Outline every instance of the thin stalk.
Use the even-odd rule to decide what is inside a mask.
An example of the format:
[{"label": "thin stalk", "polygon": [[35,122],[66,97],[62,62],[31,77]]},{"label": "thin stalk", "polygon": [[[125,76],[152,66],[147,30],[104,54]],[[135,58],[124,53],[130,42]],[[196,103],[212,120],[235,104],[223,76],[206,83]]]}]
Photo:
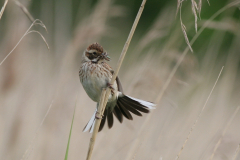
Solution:
[{"label": "thin stalk", "polygon": [[214,150],[210,158],[210,160],[212,160],[214,156],[216,151],[221,143],[222,140],[225,134],[233,120],[237,113],[238,113],[240,106],[238,106],[234,113],[231,117],[226,126],[223,132],[222,133],[221,137],[218,141],[214,148]]},{"label": "thin stalk", "polygon": [[[92,155],[93,149],[95,142],[96,137],[99,129],[99,124],[100,126],[101,119],[96,119],[92,136],[90,140],[88,152],[87,157],[87,158],[85,159],[90,160]],[[102,113],[102,110],[105,99],[106,91],[105,87],[102,91],[100,100],[96,115],[96,116],[101,117]]]},{"label": "thin stalk", "polygon": [[15,0],[15,4],[21,8],[23,12],[24,12],[31,22],[34,22],[35,19],[33,17],[29,12],[25,6],[17,0]]},{"label": "thin stalk", "polygon": [[2,16],[8,2],[8,0],[5,0],[4,4],[0,12],[0,20]]},{"label": "thin stalk", "polygon": [[77,98],[76,101],[73,114],[71,125],[70,130],[69,137],[68,141],[65,155],[65,159],[63,160],[68,160],[68,156],[70,143],[72,132],[73,125],[75,114],[75,112],[77,104]]},{"label": "thin stalk", "polygon": [[[132,38],[137,26],[145,6],[147,0],[143,0],[138,12],[128,37],[126,42],[121,53],[120,57],[118,61],[117,68],[114,73],[111,80],[110,84],[113,84],[118,74],[123,61],[127,51]],[[102,90],[101,97],[98,109],[98,112],[95,114],[101,114],[97,116],[101,116],[103,111],[104,111],[110,94],[110,89],[108,88]],[[99,126],[101,121],[101,119],[96,119],[95,126],[94,124],[94,129],[91,140],[90,141],[87,157],[86,159],[89,160],[91,159],[93,149],[97,133],[98,133]]]},{"label": "thin stalk", "polygon": [[11,54],[17,47],[23,39],[24,37],[31,33],[35,33],[39,34],[45,43],[48,49],[50,49],[48,44],[46,40],[43,35],[39,32],[34,30],[31,30],[31,28],[35,25],[39,25],[45,29],[47,32],[46,26],[38,19],[34,20],[34,21],[27,30],[17,43],[14,47],[5,57],[0,63],[0,67],[3,63]]},{"label": "thin stalk", "polygon": [[223,70],[224,66],[223,66],[217,78],[217,80],[216,80],[214,85],[210,93],[207,98],[207,100],[206,100],[204,105],[197,118],[192,126],[186,139],[179,152],[175,159],[176,160],[178,160],[181,154],[181,153],[183,150],[192,133],[192,132],[194,129],[204,110],[207,104],[214,89],[220,77]]},{"label": "thin stalk", "polygon": [[240,150],[240,144],[239,144],[236,150],[234,155],[233,156],[232,160],[236,160],[238,154]]}]

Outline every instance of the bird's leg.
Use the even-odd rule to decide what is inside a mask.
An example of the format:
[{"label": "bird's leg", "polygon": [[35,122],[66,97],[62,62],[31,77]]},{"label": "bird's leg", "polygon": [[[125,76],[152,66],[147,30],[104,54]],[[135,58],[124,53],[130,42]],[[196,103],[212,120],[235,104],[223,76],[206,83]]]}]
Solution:
[{"label": "bird's leg", "polygon": [[108,82],[107,84],[107,88],[108,87],[112,90],[113,90],[115,89],[111,86],[113,85]]},{"label": "bird's leg", "polygon": [[111,91],[112,96],[114,93],[114,89],[112,85],[112,83],[111,85],[108,81],[107,86],[108,87],[109,87]]},{"label": "bird's leg", "polygon": [[[97,119],[103,119],[103,115],[100,114],[102,113],[96,112],[95,117]],[[99,115],[100,115],[100,116],[99,117]]]}]

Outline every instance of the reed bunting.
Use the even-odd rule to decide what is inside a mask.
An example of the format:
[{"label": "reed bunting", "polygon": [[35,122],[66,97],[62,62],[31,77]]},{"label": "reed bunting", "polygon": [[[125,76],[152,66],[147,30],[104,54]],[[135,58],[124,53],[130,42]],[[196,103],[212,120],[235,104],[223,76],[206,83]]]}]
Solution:
[{"label": "reed bunting", "polygon": [[[124,117],[130,120],[133,120],[131,113],[136,114],[134,115],[142,116],[141,112],[148,113],[150,109],[154,109],[155,104],[142,100],[131,97],[124,94],[122,86],[118,77],[115,80],[114,84],[110,84],[111,79],[114,72],[112,68],[104,61],[110,61],[110,58],[104,50],[102,46],[97,43],[93,43],[83,53],[81,65],[79,73],[80,80],[84,89],[88,95],[93,101],[97,102],[97,107],[98,107],[100,99],[102,88],[110,87],[111,91],[108,100],[102,119],[99,129],[100,132],[103,128],[106,120],[106,118],[108,123],[108,127],[111,128],[114,122],[113,115],[114,114],[121,124]],[[96,116],[97,108],[92,117],[83,130],[83,132],[89,131],[92,132],[94,127],[95,121],[98,117]]]}]

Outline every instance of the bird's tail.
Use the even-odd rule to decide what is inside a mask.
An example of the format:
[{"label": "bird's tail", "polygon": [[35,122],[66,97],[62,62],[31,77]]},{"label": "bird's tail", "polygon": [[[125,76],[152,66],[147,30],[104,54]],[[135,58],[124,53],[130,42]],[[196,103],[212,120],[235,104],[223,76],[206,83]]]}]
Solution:
[{"label": "bird's tail", "polygon": [[93,126],[95,125],[96,117],[95,117],[97,112],[97,108],[96,110],[91,118],[84,128],[83,131],[84,132],[88,131],[88,129],[90,133],[92,133],[94,128]]},{"label": "bird's tail", "polygon": [[[138,116],[142,116],[141,112],[145,113],[149,113],[150,108],[151,109],[154,109],[155,104],[154,103],[138,99],[125,95],[122,94],[118,96],[118,98],[116,106],[112,109],[110,108],[106,108],[104,112],[103,118],[100,125],[99,129],[99,133],[103,128],[106,120],[106,118],[108,122],[108,126],[110,129],[113,125],[113,113],[119,121],[121,124],[123,120],[123,116],[128,119],[131,120],[133,120],[133,118],[131,114],[132,113]],[[95,116],[97,111],[96,110],[93,116],[92,116],[90,120],[87,124],[83,130],[83,132],[90,131],[90,133],[92,132],[95,124]]]}]

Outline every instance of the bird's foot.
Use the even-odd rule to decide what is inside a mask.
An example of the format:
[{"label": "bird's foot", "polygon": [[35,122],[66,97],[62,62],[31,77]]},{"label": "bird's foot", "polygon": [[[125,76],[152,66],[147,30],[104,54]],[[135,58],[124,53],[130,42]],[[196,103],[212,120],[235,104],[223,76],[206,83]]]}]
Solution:
[{"label": "bird's foot", "polygon": [[97,112],[95,115],[95,118],[98,119],[104,119],[102,117],[104,116],[100,114],[102,113]]},{"label": "bird's foot", "polygon": [[107,87],[108,87],[112,90],[114,90],[113,86],[111,85],[113,84],[107,83]]}]

